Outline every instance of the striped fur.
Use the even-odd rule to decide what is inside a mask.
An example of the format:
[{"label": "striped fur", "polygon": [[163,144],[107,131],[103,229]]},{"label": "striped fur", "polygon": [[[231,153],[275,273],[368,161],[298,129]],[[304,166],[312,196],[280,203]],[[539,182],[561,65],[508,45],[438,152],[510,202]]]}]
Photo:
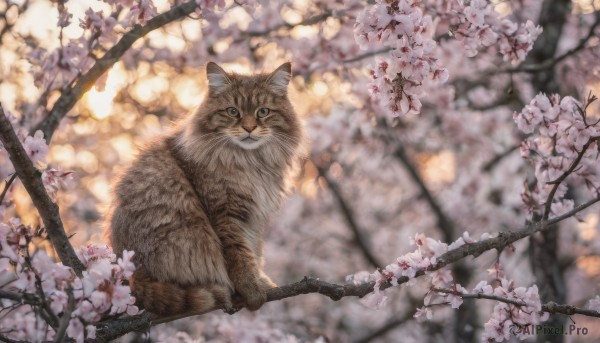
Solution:
[{"label": "striped fur", "polygon": [[[287,85],[291,75],[289,63],[284,64],[270,74],[247,76],[227,73],[213,63],[208,63],[209,94],[196,112],[182,121],[169,133],[144,148],[132,166],[116,184],[114,202],[111,207],[108,235],[116,252],[135,250],[135,261],[139,269],[132,279],[132,289],[139,303],[149,311],[165,315],[193,311],[200,312],[216,308],[230,308],[232,295],[236,292],[248,309],[257,310],[266,300],[266,291],[275,285],[263,271],[263,231],[269,216],[278,207],[287,188],[289,174],[300,155],[303,138],[302,127],[282,85]],[[261,118],[256,113],[262,108],[269,109],[268,115]],[[239,114],[232,117],[230,107],[236,108]]]}]

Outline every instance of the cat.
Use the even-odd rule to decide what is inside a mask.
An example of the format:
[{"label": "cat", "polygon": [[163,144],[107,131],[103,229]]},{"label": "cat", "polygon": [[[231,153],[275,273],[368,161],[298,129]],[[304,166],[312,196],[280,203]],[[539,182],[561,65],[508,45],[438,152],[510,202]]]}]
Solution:
[{"label": "cat", "polygon": [[108,237],[116,253],[133,249],[137,268],[130,282],[132,293],[143,308],[158,315],[169,315],[193,312],[200,313],[219,308],[229,310],[235,305],[233,294],[249,310],[257,310],[267,301],[267,290],[277,286],[263,271],[263,232],[269,216],[277,209],[287,188],[290,172],[300,157],[304,138],[301,122],[288,97],[287,88],[292,75],[290,63],[284,63],[271,73],[248,76],[226,72],[214,62],[207,63],[208,94],[195,113],[174,126],[170,132],[148,144],[116,184],[108,222]]}]

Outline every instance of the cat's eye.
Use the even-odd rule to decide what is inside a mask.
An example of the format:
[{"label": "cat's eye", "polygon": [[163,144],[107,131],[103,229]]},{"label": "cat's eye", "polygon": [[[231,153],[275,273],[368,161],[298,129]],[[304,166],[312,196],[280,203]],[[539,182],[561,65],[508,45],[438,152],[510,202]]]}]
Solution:
[{"label": "cat's eye", "polygon": [[260,108],[257,112],[257,116],[260,118],[262,118],[266,116],[270,113],[270,110],[267,108]]},{"label": "cat's eye", "polygon": [[226,110],[229,116],[236,117],[239,115],[239,111],[234,107],[230,107],[226,109]]}]

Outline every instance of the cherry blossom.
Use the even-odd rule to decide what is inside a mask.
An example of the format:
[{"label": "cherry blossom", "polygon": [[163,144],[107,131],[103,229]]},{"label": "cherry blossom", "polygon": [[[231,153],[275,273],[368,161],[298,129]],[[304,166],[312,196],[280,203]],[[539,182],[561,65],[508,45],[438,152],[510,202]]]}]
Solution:
[{"label": "cherry blossom", "polygon": [[[78,342],[83,342],[85,338],[93,338],[95,334],[93,323],[101,320],[104,316],[125,313],[132,315],[139,313],[129,287],[122,282],[133,273],[134,267],[131,262],[132,252],[125,252],[117,265],[115,256],[108,247],[90,245],[77,251],[88,270],[83,272],[83,278],[75,277],[72,269],[56,262],[43,250],[38,250],[33,247],[33,240],[43,236],[44,232],[36,231],[13,220],[10,225],[0,224],[0,278],[3,282],[2,290],[19,294],[35,294],[49,303],[47,308],[41,312],[36,306],[3,299],[3,307],[10,307],[16,310],[4,316],[0,326],[1,331],[9,331],[13,339],[36,341],[52,339],[57,332],[49,326],[36,327],[36,322],[43,322],[44,315],[58,317],[70,311],[71,315],[66,334]],[[69,305],[69,298],[73,298],[73,305]]]}]

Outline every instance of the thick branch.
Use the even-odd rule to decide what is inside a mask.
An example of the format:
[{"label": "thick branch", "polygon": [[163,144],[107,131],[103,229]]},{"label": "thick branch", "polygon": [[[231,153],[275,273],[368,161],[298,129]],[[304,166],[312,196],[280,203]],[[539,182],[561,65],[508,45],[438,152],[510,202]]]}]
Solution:
[{"label": "thick branch", "polygon": [[35,306],[39,306],[40,302],[36,295],[25,293],[21,293],[11,292],[0,289],[0,299],[6,299],[17,302],[21,303]]},{"label": "thick branch", "polygon": [[62,223],[57,204],[53,202],[47,193],[41,179],[41,173],[33,165],[17,136],[10,122],[6,116],[0,104],[0,139],[8,153],[11,161],[19,178],[30,196],[41,217],[49,237],[58,255],[63,263],[72,268],[79,276],[85,268],[77,257],[73,248],[69,242]]},{"label": "thick branch", "polygon": [[[459,261],[470,255],[476,257],[489,250],[501,250],[505,247],[523,238],[531,235],[554,224],[571,217],[575,214],[600,201],[599,196],[561,215],[547,221],[546,226],[541,223],[533,224],[513,232],[502,232],[496,237],[470,244],[466,244],[456,249],[449,251],[438,258],[436,263],[426,271],[422,270],[417,272],[415,277],[423,276],[427,272],[438,270],[446,266]],[[316,293],[324,295],[335,301],[339,300],[345,297],[352,296],[361,298],[374,291],[375,281],[358,285],[349,284],[343,285],[334,284],[312,278],[305,277],[302,281],[268,290],[267,301],[275,301],[303,294]],[[106,321],[97,325],[97,339],[87,341],[91,342],[106,342],[132,331],[147,329],[151,326],[186,317],[203,314],[204,313],[189,313],[181,315],[164,318],[152,318],[149,314]],[[575,313],[586,314],[587,310],[577,311],[571,306],[548,303],[548,312],[570,314]],[[398,284],[403,284],[409,281],[409,277],[402,277],[398,279]],[[391,283],[384,283],[379,287],[383,290],[392,287]]]},{"label": "thick branch", "polygon": [[179,5],[175,6],[170,10],[151,19],[143,26],[135,25],[133,29],[123,35],[120,39],[102,58],[98,59],[91,69],[77,80],[73,87],[65,87],[46,119],[39,124],[34,130],[42,130],[46,141],[50,142],[53,134],[62,119],[73,107],[76,103],[95,83],[107,70],[111,68],[136,41],[150,32],[174,21],[180,19],[196,10],[197,6],[196,1],[190,1]]}]

